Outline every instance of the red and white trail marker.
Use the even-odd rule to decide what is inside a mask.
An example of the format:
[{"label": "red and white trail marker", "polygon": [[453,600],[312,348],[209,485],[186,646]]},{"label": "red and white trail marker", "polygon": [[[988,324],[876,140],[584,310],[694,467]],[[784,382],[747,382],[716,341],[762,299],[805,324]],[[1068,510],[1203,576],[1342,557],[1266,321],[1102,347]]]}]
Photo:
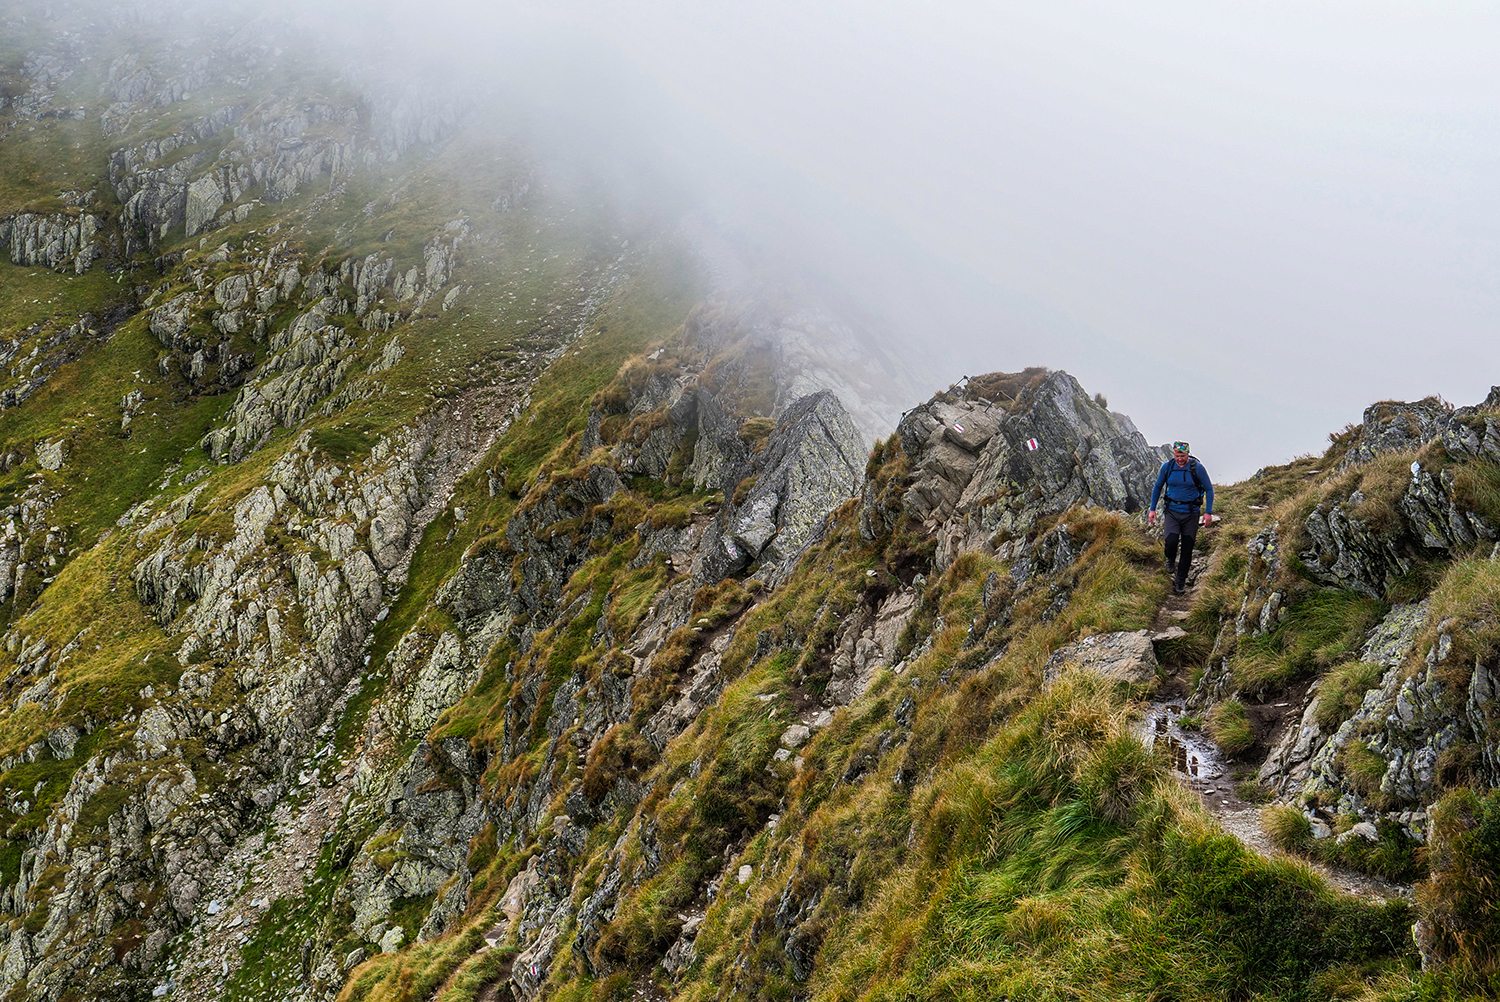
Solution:
[{"label": "red and white trail marker", "polygon": [[960,424],[955,422],[953,427],[957,432],[962,433],[965,431],[964,427]]},{"label": "red and white trail marker", "polygon": [[1039,441],[1034,438],[1028,438],[1025,443],[1029,451],[1036,451],[1039,447]]}]

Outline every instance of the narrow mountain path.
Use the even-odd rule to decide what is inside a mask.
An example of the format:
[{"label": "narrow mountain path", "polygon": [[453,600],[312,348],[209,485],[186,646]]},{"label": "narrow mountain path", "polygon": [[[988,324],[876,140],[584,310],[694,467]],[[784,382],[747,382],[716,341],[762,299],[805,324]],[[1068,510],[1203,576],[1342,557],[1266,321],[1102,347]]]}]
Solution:
[{"label": "narrow mountain path", "polygon": [[[1174,771],[1185,787],[1197,794],[1205,809],[1231,834],[1252,850],[1266,858],[1291,857],[1309,865],[1340,891],[1367,900],[1411,899],[1411,886],[1391,883],[1353,870],[1320,864],[1277,848],[1263,825],[1259,806],[1242,799],[1236,791],[1235,768],[1207,733],[1195,726],[1181,727],[1191,686],[1185,668],[1169,668],[1153,702],[1147,705],[1142,736],[1148,748],[1163,740],[1171,754]],[[1154,640],[1167,640],[1186,635],[1185,624],[1198,597],[1208,561],[1206,555],[1197,552],[1194,557],[1185,595],[1169,595],[1160,607],[1151,629]]]}]

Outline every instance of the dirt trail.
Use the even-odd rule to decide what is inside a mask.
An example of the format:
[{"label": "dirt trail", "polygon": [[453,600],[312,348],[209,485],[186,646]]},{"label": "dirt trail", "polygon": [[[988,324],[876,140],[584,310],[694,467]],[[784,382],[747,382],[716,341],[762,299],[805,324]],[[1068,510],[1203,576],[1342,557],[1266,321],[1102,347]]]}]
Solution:
[{"label": "dirt trail", "polygon": [[[1162,740],[1170,751],[1175,770],[1184,786],[1196,793],[1204,807],[1222,826],[1252,850],[1268,858],[1290,855],[1275,846],[1262,824],[1259,807],[1242,799],[1236,792],[1235,769],[1204,730],[1183,729],[1178,722],[1185,713],[1190,681],[1184,669],[1172,669],[1158,690],[1157,699],[1147,706],[1142,737],[1149,748]],[[1169,639],[1186,634],[1183,627],[1198,596],[1207,561],[1203,554],[1195,554],[1184,595],[1168,595],[1152,626],[1153,639]],[[1368,900],[1411,899],[1411,887],[1390,883],[1354,871],[1314,863],[1292,855],[1312,867],[1342,892]]]}]

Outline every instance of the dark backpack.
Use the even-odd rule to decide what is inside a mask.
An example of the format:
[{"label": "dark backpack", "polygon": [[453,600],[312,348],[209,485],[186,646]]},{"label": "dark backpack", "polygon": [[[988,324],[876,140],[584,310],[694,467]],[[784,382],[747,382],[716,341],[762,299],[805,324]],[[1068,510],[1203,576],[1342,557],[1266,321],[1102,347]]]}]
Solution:
[{"label": "dark backpack", "polygon": [[1198,473],[1198,465],[1195,457],[1190,456],[1187,468],[1198,491],[1198,497],[1191,501],[1182,501],[1171,498],[1168,491],[1172,483],[1172,477],[1177,469],[1174,460],[1168,460],[1169,468],[1166,482],[1163,488],[1163,498],[1167,506],[1175,505],[1184,507],[1189,510],[1201,506],[1206,495],[1206,491]]}]

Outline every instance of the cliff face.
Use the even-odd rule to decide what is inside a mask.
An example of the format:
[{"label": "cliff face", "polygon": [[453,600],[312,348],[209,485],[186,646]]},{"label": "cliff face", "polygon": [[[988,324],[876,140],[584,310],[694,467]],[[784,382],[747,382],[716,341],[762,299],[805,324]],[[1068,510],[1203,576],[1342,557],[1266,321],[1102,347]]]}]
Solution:
[{"label": "cliff face", "polygon": [[[1036,369],[971,378],[921,403],[884,341],[814,302],[711,287],[660,226],[559,188],[518,142],[471,129],[463,96],[393,100],[378,85],[285,73],[307,55],[272,25],[210,13],[191,43],[165,45],[170,12],[122,7],[87,31],[93,12],[62,5],[38,23],[10,14],[1,143],[69,178],[34,171],[0,189],[0,240],[10,249],[0,373],[0,792],[0,997],[15,998],[883,997],[950,983],[987,997],[1023,995],[1040,983],[1158,986],[1181,997],[1288,997],[1354,969],[1397,991],[1416,955],[1410,907],[1341,899],[1213,831],[1166,761],[1145,751],[1134,721],[1153,686],[1183,685],[1206,721],[1247,717],[1238,777],[1342,836],[1364,821],[1410,880],[1441,800],[1494,787],[1499,397],[1455,411],[1436,401],[1377,405],[1328,452],[1220,489],[1224,526],[1206,534],[1196,604],[1175,631],[1153,631],[1168,587],[1140,513],[1163,453],[1066,373]],[[1473,917],[1427,909],[1426,962],[1454,963]]]}]

